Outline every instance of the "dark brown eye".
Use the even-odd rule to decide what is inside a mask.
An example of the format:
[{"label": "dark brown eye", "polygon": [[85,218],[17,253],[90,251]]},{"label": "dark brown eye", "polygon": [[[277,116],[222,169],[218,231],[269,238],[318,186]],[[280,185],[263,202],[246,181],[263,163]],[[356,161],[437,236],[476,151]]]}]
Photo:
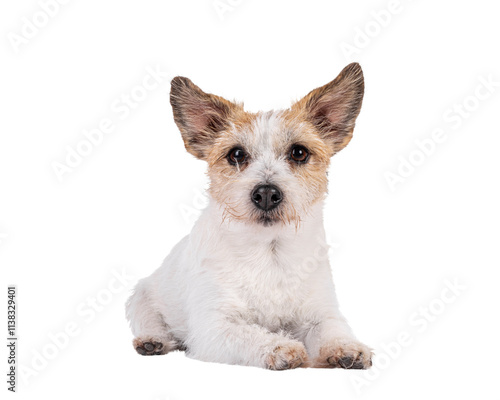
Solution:
[{"label": "dark brown eye", "polygon": [[290,158],[294,161],[298,163],[306,163],[309,157],[309,153],[307,149],[303,146],[299,145],[296,145],[292,147],[290,154]]},{"label": "dark brown eye", "polygon": [[245,162],[247,158],[247,155],[243,149],[239,148],[233,148],[228,154],[227,158],[229,163],[233,165],[246,163]]}]

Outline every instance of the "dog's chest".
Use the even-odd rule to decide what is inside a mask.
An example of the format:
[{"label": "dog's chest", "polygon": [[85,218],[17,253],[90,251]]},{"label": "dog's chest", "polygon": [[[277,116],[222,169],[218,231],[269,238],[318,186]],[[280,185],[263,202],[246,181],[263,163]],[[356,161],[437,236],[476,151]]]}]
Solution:
[{"label": "dog's chest", "polygon": [[301,247],[288,246],[281,243],[272,243],[265,245],[251,246],[244,252],[237,252],[230,255],[230,268],[224,275],[224,284],[245,308],[245,312],[249,314],[249,318],[262,325],[272,329],[279,329],[292,320],[294,315],[303,303],[308,292],[307,277],[303,262],[304,258]]}]

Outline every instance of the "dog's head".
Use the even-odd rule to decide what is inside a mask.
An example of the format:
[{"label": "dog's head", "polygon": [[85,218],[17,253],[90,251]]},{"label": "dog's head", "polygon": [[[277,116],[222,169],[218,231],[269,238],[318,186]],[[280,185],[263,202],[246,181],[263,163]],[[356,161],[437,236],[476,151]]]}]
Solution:
[{"label": "dog's head", "polygon": [[286,110],[256,113],[245,112],[242,104],[233,103],[221,97],[204,92],[187,78],[177,77],[172,80],[170,97],[175,121],[181,132],[187,151],[209,164],[210,193],[223,209],[225,217],[251,223],[269,226],[278,223],[298,224],[314,203],[322,200],[327,190],[327,171],[331,157],[346,146],[351,139],[356,118],[360,111],[364,90],[363,74],[359,64],[353,63],[344,68],[335,80],[314,90]]}]

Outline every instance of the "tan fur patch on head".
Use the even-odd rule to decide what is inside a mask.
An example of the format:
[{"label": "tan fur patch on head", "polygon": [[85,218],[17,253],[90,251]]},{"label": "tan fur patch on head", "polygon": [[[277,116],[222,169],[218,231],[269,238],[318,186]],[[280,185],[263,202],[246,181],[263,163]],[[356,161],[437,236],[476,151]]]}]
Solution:
[{"label": "tan fur patch on head", "polygon": [[218,203],[224,206],[225,212],[230,218],[238,220],[244,218],[244,213],[238,210],[231,195],[233,192],[231,187],[244,179],[241,174],[249,163],[234,166],[228,162],[227,157],[230,151],[236,147],[244,147],[241,145],[243,136],[250,134],[249,128],[257,114],[243,112],[238,114],[238,119],[232,120],[232,129],[219,136],[213,143],[206,157],[208,165],[208,173],[210,180],[210,186],[209,191],[212,197],[218,201]]},{"label": "tan fur patch on head", "polygon": [[307,187],[310,194],[308,197],[310,206],[323,197],[327,190],[327,171],[330,164],[331,150],[327,143],[319,137],[318,133],[311,124],[299,118],[291,110],[286,110],[283,114],[285,128],[289,135],[282,144],[285,148],[288,143],[288,153],[293,145],[300,145],[305,147],[309,153],[309,157],[307,163],[303,164],[298,164],[289,160],[290,167],[293,173],[302,184]]}]

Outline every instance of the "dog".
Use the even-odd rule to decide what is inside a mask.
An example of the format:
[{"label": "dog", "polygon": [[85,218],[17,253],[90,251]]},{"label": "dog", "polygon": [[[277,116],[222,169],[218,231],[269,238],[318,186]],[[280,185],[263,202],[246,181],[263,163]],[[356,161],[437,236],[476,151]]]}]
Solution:
[{"label": "dog", "polygon": [[190,233],[176,245],[160,267],[150,276],[139,281],[126,306],[126,312],[134,337],[133,346],[140,355],[160,355],[176,350],[186,351],[188,357],[204,361],[260,367],[277,371],[302,367],[365,369],[371,366],[372,350],[357,340],[339,309],[326,250],[322,211],[327,188],[327,173],[331,157],[345,147],[351,139],[364,94],[364,79],[360,64],[353,63],[346,66],[333,81],[314,90],[285,110],[251,113],[244,110],[243,105],[203,91],[187,78],[178,76],[172,80],[170,98],[175,122],[179,129],[187,152],[207,162],[210,185],[208,192],[209,202]]}]

